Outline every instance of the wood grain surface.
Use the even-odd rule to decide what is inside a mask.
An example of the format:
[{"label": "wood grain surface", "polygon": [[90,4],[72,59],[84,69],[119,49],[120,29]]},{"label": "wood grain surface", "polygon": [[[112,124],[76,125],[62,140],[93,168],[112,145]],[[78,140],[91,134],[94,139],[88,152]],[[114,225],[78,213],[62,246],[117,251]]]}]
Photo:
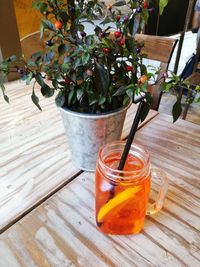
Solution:
[{"label": "wood grain surface", "polygon": [[[15,81],[6,85],[6,91],[11,100],[9,105],[0,97],[0,232],[3,231],[22,216],[51,195],[61,187],[66,184],[68,180],[77,175],[79,171],[72,163],[67,140],[59,111],[56,107],[53,98],[49,99],[44,99],[40,94],[38,88],[36,88],[36,93],[40,98],[40,102],[43,112],[39,111],[30,99],[32,88],[19,81]],[[136,110],[136,106],[132,106],[128,112],[122,136],[124,139],[128,135]],[[151,111],[147,119],[142,125],[155,116],[157,112]]]},{"label": "wood grain surface", "polygon": [[72,165],[71,158],[66,137],[64,132],[64,128],[60,116],[59,111],[56,107],[53,99],[41,99],[42,112],[35,107],[30,98],[31,92],[31,86],[25,86],[24,83],[15,81],[7,86],[7,93],[10,97],[10,104],[5,103],[1,97],[0,102],[0,193],[0,231],[4,230],[4,227],[8,226],[26,211],[30,209],[58,188],[74,175],[80,171]]},{"label": "wood grain surface", "polygon": [[[199,139],[200,127],[184,121],[179,121],[173,125],[171,116],[158,115],[137,132],[136,141],[149,149],[154,165],[161,167],[169,174],[169,191],[162,210],[156,215],[146,217],[144,228],[140,234],[125,236],[107,236],[99,232],[96,228],[94,214],[94,174],[84,172],[36,209],[30,213],[0,236],[0,266],[96,266],[162,266],[167,267],[187,266],[196,267],[200,266],[200,206],[199,202],[200,190],[199,174],[200,168],[200,147]],[[152,188],[156,190],[157,186],[153,183]]]},{"label": "wood grain surface", "polygon": [[[126,139],[128,136],[134,119],[137,109],[138,106],[134,104],[127,110],[127,112],[126,116],[122,133],[121,138],[122,139]],[[148,115],[144,121],[138,125],[138,130],[150,121],[156,116],[158,115],[158,112],[154,110],[150,110]]]},{"label": "wood grain surface", "polygon": [[32,0],[13,0],[14,5],[15,9],[16,16],[17,22],[20,38],[21,38],[29,34],[38,30],[39,30],[40,26],[40,21],[42,16],[41,16],[40,12],[32,8]]}]

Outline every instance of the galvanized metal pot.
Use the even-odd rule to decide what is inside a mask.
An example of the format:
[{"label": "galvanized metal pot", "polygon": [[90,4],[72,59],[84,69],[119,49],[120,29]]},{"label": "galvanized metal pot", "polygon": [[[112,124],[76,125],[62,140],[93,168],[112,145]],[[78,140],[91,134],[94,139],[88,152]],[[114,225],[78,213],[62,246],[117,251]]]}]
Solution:
[{"label": "galvanized metal pot", "polygon": [[98,151],[100,146],[109,142],[120,139],[125,118],[126,112],[130,105],[127,106],[112,112],[97,115],[95,114],[80,113],[69,110],[64,108],[60,108],[61,114],[68,139],[74,165],[80,169],[90,171],[95,171],[97,157]]}]

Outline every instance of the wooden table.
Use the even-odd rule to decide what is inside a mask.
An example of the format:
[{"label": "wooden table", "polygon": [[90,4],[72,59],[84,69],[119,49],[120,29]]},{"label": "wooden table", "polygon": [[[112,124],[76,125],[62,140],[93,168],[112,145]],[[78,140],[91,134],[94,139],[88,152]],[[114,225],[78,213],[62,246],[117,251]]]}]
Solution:
[{"label": "wooden table", "polygon": [[[94,214],[94,174],[85,172],[78,174],[55,193],[44,201],[21,219],[2,233],[0,237],[0,266],[96,266],[171,266],[189,266],[193,267],[200,266],[200,205],[199,201],[200,193],[200,126],[180,120],[173,125],[171,116],[159,114],[138,130],[135,141],[147,147],[151,155],[153,164],[164,169],[169,175],[169,191],[163,209],[157,215],[147,216],[144,228],[140,234],[125,236],[108,236],[101,233],[96,229]],[[65,177],[70,177],[71,168],[66,165]],[[37,194],[37,187],[33,187],[32,198]]]},{"label": "wooden table", "polygon": [[[40,104],[43,110],[41,113],[33,103],[30,98],[32,86],[28,86],[19,81],[15,81],[6,85],[6,91],[11,100],[9,106],[1,97],[0,102],[0,197],[0,233],[4,231],[10,226],[47,199],[65,185],[72,179],[81,173],[72,163],[64,128],[59,111],[54,102],[54,98],[48,99],[41,97]],[[123,131],[122,138],[126,138],[129,132],[137,107],[133,105],[129,110],[126,119]],[[142,126],[158,114],[152,110]],[[39,92],[36,91],[39,97]]]}]

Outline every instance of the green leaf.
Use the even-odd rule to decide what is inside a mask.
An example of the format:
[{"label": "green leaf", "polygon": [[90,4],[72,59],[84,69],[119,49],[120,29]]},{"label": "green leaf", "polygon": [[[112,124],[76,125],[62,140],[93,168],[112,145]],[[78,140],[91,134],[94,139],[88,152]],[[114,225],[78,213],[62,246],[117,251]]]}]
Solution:
[{"label": "green leaf", "polygon": [[113,96],[117,96],[124,95],[126,93],[127,87],[126,86],[123,86],[119,87],[115,93],[114,92]]},{"label": "green leaf", "polygon": [[69,17],[67,13],[65,12],[61,12],[59,15],[62,21],[65,23],[69,20]]},{"label": "green leaf", "polygon": [[55,89],[56,89],[60,88],[58,86],[58,81],[56,80],[52,80],[52,84]]},{"label": "green leaf", "polygon": [[148,9],[143,9],[142,16],[143,14],[142,19],[143,17],[143,22],[141,19],[140,24],[141,28],[145,27],[144,26],[144,23],[147,24],[149,16],[149,14]]},{"label": "green leaf", "polygon": [[133,97],[133,90],[132,89],[128,89],[127,91],[126,89],[126,93],[130,98],[131,100]]},{"label": "green leaf", "polygon": [[187,101],[187,103],[192,104],[194,102],[194,98],[192,97],[190,97]]},{"label": "green leaf", "polygon": [[39,8],[41,13],[42,13],[42,14],[48,10],[48,5],[47,4],[43,2],[44,3],[41,3]]},{"label": "green leaf", "polygon": [[39,104],[39,99],[35,94],[34,89],[32,92],[31,98],[33,102],[37,107],[38,109],[42,111],[42,110]]},{"label": "green leaf", "polygon": [[113,6],[122,6],[126,5],[126,1],[122,0],[115,3],[111,5]]},{"label": "green leaf", "polygon": [[58,84],[64,87],[67,85],[65,81],[62,81],[58,82]]},{"label": "green leaf", "polygon": [[9,60],[12,62],[17,61],[17,56],[15,55],[13,55],[9,57]]},{"label": "green leaf", "polygon": [[41,92],[43,96],[48,97],[49,97],[53,96],[54,92],[54,89],[49,87],[47,84],[44,84],[41,88]]},{"label": "green leaf", "polygon": [[146,100],[150,107],[152,105],[153,101],[153,97],[151,93],[150,92],[146,92],[145,95]]},{"label": "green leaf", "polygon": [[42,88],[45,84],[44,80],[41,74],[39,73],[38,72],[35,76],[35,78],[38,84],[39,84]]},{"label": "green leaf", "polygon": [[128,89],[134,89],[135,85],[134,87],[134,84],[130,84],[125,88]]},{"label": "green leaf", "polygon": [[55,100],[55,104],[56,102],[57,107],[62,107],[63,106],[65,102],[65,98],[60,91],[59,93],[56,97]]},{"label": "green leaf", "polygon": [[168,2],[168,0],[160,0],[159,3],[159,12],[161,16],[163,12],[165,7],[167,6]]},{"label": "green leaf", "polygon": [[[148,73],[146,66],[143,64],[140,66],[141,71],[141,75],[147,75]],[[150,77],[149,76],[149,78],[150,78]]]},{"label": "green leaf", "polygon": [[0,71],[1,75],[3,75],[4,76],[7,71],[8,73],[9,69],[9,62],[5,60],[6,61],[1,62],[0,65]]},{"label": "green leaf", "polygon": [[177,100],[174,105],[172,111],[173,119],[173,123],[180,117],[182,110],[181,102],[180,99],[177,99]]},{"label": "green leaf", "polygon": [[76,93],[77,100],[80,101],[82,97],[84,92],[82,91],[84,90],[78,89]]},{"label": "green leaf", "polygon": [[34,59],[39,60],[43,54],[43,52],[41,51],[37,51],[39,52],[36,52],[31,55],[31,59]]},{"label": "green leaf", "polygon": [[5,93],[5,87],[3,83],[0,83],[0,86],[3,94],[4,100],[8,103],[9,103],[9,99],[7,95]]},{"label": "green leaf", "polygon": [[61,69],[63,73],[69,72],[68,71],[70,67],[69,64],[65,63],[61,65]]},{"label": "green leaf", "polygon": [[55,53],[52,51],[48,52],[46,55],[45,53],[44,60],[46,63],[50,63],[51,61],[54,57]]},{"label": "green leaf", "polygon": [[8,104],[9,102],[9,97],[7,95],[3,94],[4,99]]},{"label": "green leaf", "polygon": [[41,2],[40,4],[39,0],[33,0],[32,3],[32,7],[37,10],[41,9],[40,8]]},{"label": "green leaf", "polygon": [[34,61],[30,60],[27,62],[28,67],[37,67],[37,65]]},{"label": "green leaf", "polygon": [[74,96],[75,92],[74,90],[73,90],[69,92],[68,97],[68,106],[70,106],[70,104]]},{"label": "green leaf", "polygon": [[200,91],[200,85],[198,85],[195,87],[195,91]]},{"label": "green leaf", "polygon": [[101,105],[105,103],[106,102],[106,98],[104,96],[100,96],[98,102],[99,105]]},{"label": "green leaf", "polygon": [[102,92],[107,92],[110,82],[109,73],[107,69],[105,69],[103,64],[96,62],[95,63],[95,72],[94,70],[95,78],[95,84],[99,92],[104,91]]},{"label": "green leaf", "polygon": [[85,42],[88,47],[92,45],[93,37],[94,36],[89,35],[87,37],[86,35]]},{"label": "green leaf", "polygon": [[126,38],[125,43],[127,48],[129,52],[133,52],[135,48],[134,41],[133,43],[133,38]]},{"label": "green leaf", "polygon": [[104,25],[109,23],[113,21],[109,18],[107,16],[100,24]]},{"label": "green leaf", "polygon": [[94,99],[90,101],[89,104],[90,106],[95,104],[99,102],[98,101],[97,99]]},{"label": "green leaf", "polygon": [[90,59],[90,54],[89,53],[85,53],[82,57],[81,60],[82,58],[82,64],[84,65],[88,64],[88,62]]},{"label": "green leaf", "polygon": [[195,99],[195,103],[200,103],[200,96]]},{"label": "green leaf", "polygon": [[28,73],[26,76],[26,84],[29,85],[30,84],[33,77],[33,73]]},{"label": "green leaf", "polygon": [[94,30],[96,34],[97,35],[98,35],[102,32],[102,28],[98,26],[96,26]]},{"label": "green leaf", "polygon": [[42,36],[43,38],[45,28],[43,24],[41,22],[40,27],[40,39],[42,39]]},{"label": "green leaf", "polygon": [[70,63],[71,62],[71,58],[68,56],[64,57],[64,58],[63,62],[66,63]]},{"label": "green leaf", "polygon": [[80,66],[81,66],[81,58],[80,57],[78,58],[74,61],[74,68],[76,68]]},{"label": "green leaf", "polygon": [[129,32],[132,36],[134,24],[135,20],[135,18],[133,15],[129,21],[128,28],[129,28]]},{"label": "green leaf", "polygon": [[44,28],[44,29],[48,29],[52,31],[56,31],[54,24],[50,21],[48,20],[42,19],[42,21],[41,22]]},{"label": "green leaf", "polygon": [[128,105],[126,104],[130,103],[130,97],[129,99],[128,95],[126,95],[123,100],[123,106]]},{"label": "green leaf", "polygon": [[170,83],[168,83],[165,88],[166,93],[167,92],[171,90],[169,89],[171,89],[173,85]]},{"label": "green leaf", "polygon": [[84,32],[85,27],[83,26],[85,25],[79,24],[77,26],[78,31],[82,32],[83,30]]}]

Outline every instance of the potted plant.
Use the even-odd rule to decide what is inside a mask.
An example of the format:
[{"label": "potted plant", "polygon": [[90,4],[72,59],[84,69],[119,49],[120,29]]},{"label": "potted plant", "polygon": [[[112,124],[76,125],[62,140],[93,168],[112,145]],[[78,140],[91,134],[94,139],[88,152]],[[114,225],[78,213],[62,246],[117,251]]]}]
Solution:
[{"label": "potted plant", "polygon": [[[79,168],[87,170],[94,170],[99,146],[109,141],[119,139],[121,134],[126,111],[135,95],[144,92],[146,106],[144,118],[150,108],[152,99],[151,95],[148,91],[148,82],[154,75],[148,71],[142,61],[144,56],[141,52],[141,45],[134,39],[135,25],[144,25],[152,9],[148,5],[150,1],[142,0],[118,1],[111,5],[106,6],[103,2],[82,0],[78,1],[70,0],[66,1],[52,0],[35,0],[32,5],[44,15],[41,21],[41,38],[45,35],[46,48],[33,54],[30,59],[20,58],[12,56],[5,60],[0,65],[1,78],[0,83],[4,98],[8,103],[9,99],[6,94],[4,84],[8,74],[13,71],[18,72],[20,77],[28,83],[34,80],[31,98],[35,105],[41,110],[39,99],[34,90],[36,82],[40,86],[42,95],[47,98],[56,95],[55,100],[58,107],[60,107],[62,117],[68,134],[72,138],[69,142],[72,148],[72,159]],[[94,27],[94,33],[88,34],[85,27],[86,22],[94,25],[95,16],[103,17],[101,24]],[[162,80],[162,86],[168,89],[180,81],[173,75],[171,84]],[[129,11],[126,15],[122,15],[119,7],[129,5]],[[154,80],[155,84],[161,82]],[[159,74],[157,69],[154,74]],[[180,111],[176,107],[176,113]]]}]

